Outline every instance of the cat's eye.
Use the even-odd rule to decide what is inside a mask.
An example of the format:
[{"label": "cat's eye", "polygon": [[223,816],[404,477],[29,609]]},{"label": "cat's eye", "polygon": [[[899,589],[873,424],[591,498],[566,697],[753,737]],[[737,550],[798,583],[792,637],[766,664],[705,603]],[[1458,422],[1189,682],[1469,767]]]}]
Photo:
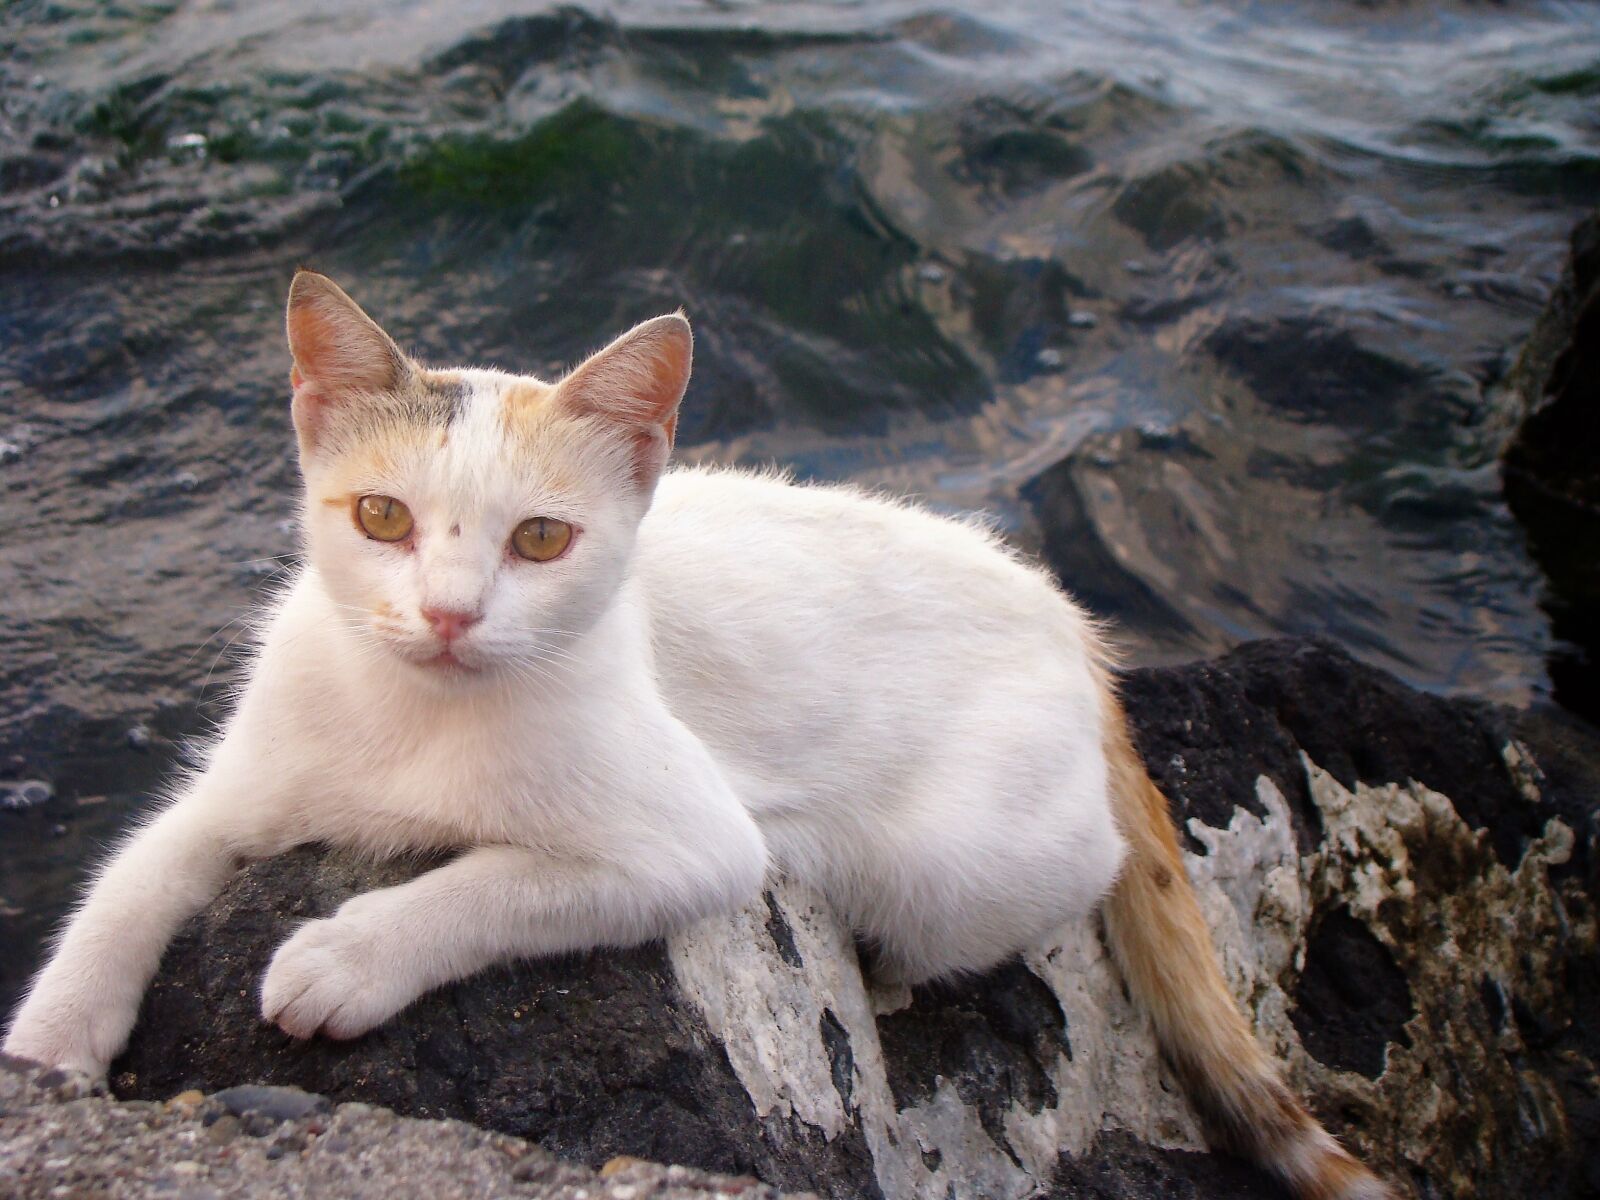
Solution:
[{"label": "cat's eye", "polygon": [[552,518],[536,517],[523,522],[516,527],[511,538],[511,547],[522,558],[539,562],[550,561],[563,553],[571,541],[573,528],[566,522]]},{"label": "cat's eye", "polygon": [[412,516],[406,505],[393,497],[378,495],[368,495],[360,498],[356,507],[357,521],[361,528],[369,537],[382,542],[397,542],[407,537],[412,531],[414,524]]}]

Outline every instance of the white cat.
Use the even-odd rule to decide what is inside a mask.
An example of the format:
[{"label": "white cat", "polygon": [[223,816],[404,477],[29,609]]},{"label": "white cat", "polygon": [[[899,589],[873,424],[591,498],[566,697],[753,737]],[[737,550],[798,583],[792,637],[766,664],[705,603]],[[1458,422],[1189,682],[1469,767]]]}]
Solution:
[{"label": "white cat", "polygon": [[451,863],[306,924],[278,950],[262,983],[262,1015],[294,1036],[357,1037],[431,989],[508,958],[638,942],[752,901],[772,871],[820,888],[877,950],[879,972],[910,983],[991,966],[1105,900],[1110,939],[1131,987],[1153,1013],[1164,1046],[1225,1137],[1309,1198],[1389,1195],[1305,1113],[1254,1041],[1222,980],[1161,798],[1132,750],[1097,627],[1037,569],[1019,561],[981,528],[844,488],[796,486],[767,475],[665,468],[691,360],[690,327],[680,315],[646,321],[554,384],[488,370],[430,371],[413,362],[328,278],[300,272],[288,297],[292,406],[303,472],[306,564],[274,608],[237,710],[200,771],[108,863],[13,1020],[7,1052],[100,1075],[124,1043],[167,941],[242,862],[316,840],[383,855],[424,848],[462,850]]}]

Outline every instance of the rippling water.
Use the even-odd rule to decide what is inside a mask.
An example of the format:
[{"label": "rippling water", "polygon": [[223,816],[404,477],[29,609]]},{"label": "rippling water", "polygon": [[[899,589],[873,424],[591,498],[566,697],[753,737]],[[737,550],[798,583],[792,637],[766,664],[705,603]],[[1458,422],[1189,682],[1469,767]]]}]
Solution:
[{"label": "rippling water", "polygon": [[689,458],[792,464],[801,475],[880,484],[950,509],[984,508],[1120,626],[1135,661],[1193,656],[1271,632],[1325,633],[1419,685],[1521,702],[1548,691],[1540,580],[1500,499],[1495,459],[1508,425],[1496,384],[1559,268],[1566,230],[1600,195],[1600,8],[1591,3],[1459,4],[1262,3],[706,4],[656,2],[588,11],[495,3],[13,3],[0,10],[0,547],[7,613],[0,635],[0,774],[52,783],[55,798],[0,815],[0,1000],[13,991],[90,846],[112,835],[231,679],[238,619],[295,546],[281,299],[295,262],[329,271],[421,355],[551,373],[634,320],[682,304],[696,321],[700,357],[679,437]]}]

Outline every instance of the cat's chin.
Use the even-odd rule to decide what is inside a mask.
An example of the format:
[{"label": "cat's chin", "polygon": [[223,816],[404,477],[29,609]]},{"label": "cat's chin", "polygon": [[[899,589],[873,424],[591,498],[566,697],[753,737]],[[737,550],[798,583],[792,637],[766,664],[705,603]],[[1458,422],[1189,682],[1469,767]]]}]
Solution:
[{"label": "cat's chin", "polygon": [[403,656],[404,660],[419,676],[444,682],[472,680],[486,676],[488,672],[483,665],[462,660],[448,650],[426,658]]}]

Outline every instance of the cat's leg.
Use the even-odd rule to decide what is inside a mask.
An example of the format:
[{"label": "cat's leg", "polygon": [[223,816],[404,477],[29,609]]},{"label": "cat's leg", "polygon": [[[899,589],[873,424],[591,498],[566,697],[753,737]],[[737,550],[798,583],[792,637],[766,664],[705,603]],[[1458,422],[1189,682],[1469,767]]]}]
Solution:
[{"label": "cat's leg", "polygon": [[750,901],[759,891],[765,873],[765,852],[759,832],[741,810],[723,828],[696,827],[694,843],[653,841],[605,858],[564,859],[541,851],[509,846],[480,847],[405,884],[354,897],[330,917],[303,925],[276,953],[262,984],[262,1015],[296,1037],[354,1038],[388,1019],[426,991],[509,959],[553,954],[603,945],[632,945]]},{"label": "cat's leg", "polygon": [[189,791],[137,831],[105,866],[59,940],[46,967],[35,978],[7,1033],[3,1048],[6,1053],[99,1076],[126,1043],[144,993],[165,948],[180,924],[212,899],[242,859],[269,851],[240,817],[249,797],[235,771],[214,767],[194,783]]}]

